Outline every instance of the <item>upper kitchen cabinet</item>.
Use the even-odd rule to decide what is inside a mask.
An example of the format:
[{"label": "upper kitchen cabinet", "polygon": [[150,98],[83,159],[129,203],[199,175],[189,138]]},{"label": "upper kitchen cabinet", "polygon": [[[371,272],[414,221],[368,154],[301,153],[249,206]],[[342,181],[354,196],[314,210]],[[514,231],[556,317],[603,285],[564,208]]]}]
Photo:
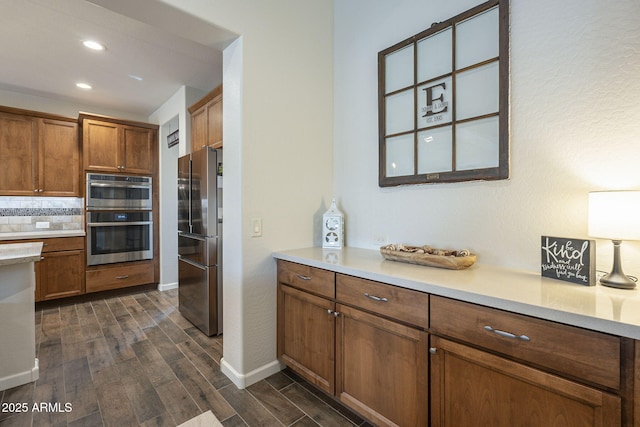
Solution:
[{"label": "upper kitchen cabinet", "polygon": [[191,152],[195,151],[206,146],[210,146],[214,148],[220,148],[223,146],[222,135],[222,111],[223,106],[222,99],[222,85],[220,85],[213,90],[194,105],[189,108],[191,116]]},{"label": "upper kitchen cabinet", "polygon": [[153,175],[156,168],[157,158],[156,151],[158,126],[144,123],[126,121],[96,116],[81,115],[80,120],[82,125],[84,162],[84,169],[114,173],[123,172],[130,174],[138,174]]},{"label": "upper kitchen cabinet", "polygon": [[31,196],[35,195],[52,196],[70,196],[77,197],[81,195],[80,184],[80,153],[77,123],[74,119],[17,109],[4,108],[0,109],[0,157],[3,161],[3,166],[0,170],[0,195],[11,196]]}]

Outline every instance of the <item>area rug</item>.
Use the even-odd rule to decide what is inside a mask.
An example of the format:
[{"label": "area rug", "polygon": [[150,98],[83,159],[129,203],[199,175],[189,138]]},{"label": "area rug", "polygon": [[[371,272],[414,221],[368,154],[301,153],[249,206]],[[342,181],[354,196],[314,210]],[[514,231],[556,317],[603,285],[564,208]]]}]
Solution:
[{"label": "area rug", "polygon": [[222,425],[210,410],[203,413],[179,425],[178,427],[222,427]]}]

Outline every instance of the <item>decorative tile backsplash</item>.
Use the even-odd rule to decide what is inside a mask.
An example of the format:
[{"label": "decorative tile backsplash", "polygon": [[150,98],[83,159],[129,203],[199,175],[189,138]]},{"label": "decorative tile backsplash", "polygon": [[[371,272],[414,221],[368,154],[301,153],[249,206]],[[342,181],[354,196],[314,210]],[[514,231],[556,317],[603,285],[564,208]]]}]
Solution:
[{"label": "decorative tile backsplash", "polygon": [[[83,216],[84,198],[56,197],[0,197],[0,233],[28,232],[50,230],[82,230],[84,223]],[[44,223],[49,222],[49,229],[36,228],[37,222]]]}]

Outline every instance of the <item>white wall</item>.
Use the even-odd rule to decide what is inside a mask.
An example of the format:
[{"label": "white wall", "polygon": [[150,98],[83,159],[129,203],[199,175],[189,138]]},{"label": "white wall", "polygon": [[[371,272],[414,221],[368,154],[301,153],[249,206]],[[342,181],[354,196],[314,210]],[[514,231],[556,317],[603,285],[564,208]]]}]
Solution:
[{"label": "white wall", "polygon": [[[333,126],[332,95],[332,3],[327,1],[285,0],[231,2],[222,0],[198,1],[162,0],[168,4],[242,36],[224,50],[223,73],[224,95],[224,259],[224,368],[237,385],[244,386],[279,368],[276,359],[276,293],[274,251],[288,248],[312,246],[316,238],[314,229],[320,205],[326,207],[332,191]],[[257,217],[263,219],[263,237],[250,238],[250,220]]]},{"label": "white wall", "polygon": [[[207,92],[186,86],[182,86],[175,94],[154,112],[150,115],[147,121],[159,125],[159,182],[153,185],[159,185],[160,203],[159,222],[160,235],[154,237],[160,239],[160,281],[158,287],[162,290],[177,287],[178,281],[177,236],[177,160],[179,156],[188,152],[190,137],[190,119],[187,108],[204,96]],[[167,144],[167,136],[175,130],[179,130],[179,144],[170,148]],[[221,70],[213,70],[211,71],[221,75]]]},{"label": "white wall", "polygon": [[[587,237],[587,193],[591,190],[640,188],[638,161],[640,157],[640,33],[637,25],[640,3],[634,0],[606,3],[599,0],[541,1],[511,0],[511,178],[504,181],[411,186],[383,189],[378,187],[377,52],[479,3],[475,0],[448,2],[417,0],[351,0],[334,2],[334,36],[335,192],[346,215],[347,245],[375,248],[374,236],[383,235],[391,242],[427,244],[437,247],[468,248],[479,255],[479,262],[540,271],[540,235]],[[623,245],[623,266],[628,274],[640,274],[640,246],[626,241]],[[597,267],[608,272],[611,267],[612,243],[598,240]]]}]

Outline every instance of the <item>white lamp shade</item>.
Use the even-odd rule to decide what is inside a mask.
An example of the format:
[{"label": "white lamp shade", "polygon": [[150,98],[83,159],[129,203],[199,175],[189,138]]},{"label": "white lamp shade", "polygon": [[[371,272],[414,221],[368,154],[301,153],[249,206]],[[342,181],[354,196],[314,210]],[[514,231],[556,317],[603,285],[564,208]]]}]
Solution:
[{"label": "white lamp shade", "polygon": [[588,233],[590,237],[603,238],[614,240],[640,240],[640,191],[602,191],[589,193],[589,208]]}]

